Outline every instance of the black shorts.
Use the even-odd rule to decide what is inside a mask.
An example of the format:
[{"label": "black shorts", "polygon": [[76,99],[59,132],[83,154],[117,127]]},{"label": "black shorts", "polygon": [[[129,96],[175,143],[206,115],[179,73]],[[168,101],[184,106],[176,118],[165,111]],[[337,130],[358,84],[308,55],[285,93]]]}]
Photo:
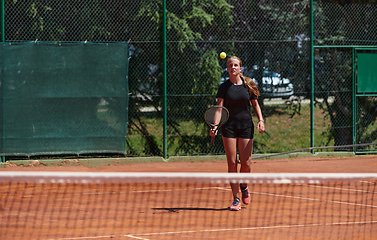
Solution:
[{"label": "black shorts", "polygon": [[223,137],[232,138],[238,138],[249,139],[253,139],[254,133],[254,126],[252,126],[252,127],[244,129],[225,128],[223,128],[221,129],[222,135]]}]

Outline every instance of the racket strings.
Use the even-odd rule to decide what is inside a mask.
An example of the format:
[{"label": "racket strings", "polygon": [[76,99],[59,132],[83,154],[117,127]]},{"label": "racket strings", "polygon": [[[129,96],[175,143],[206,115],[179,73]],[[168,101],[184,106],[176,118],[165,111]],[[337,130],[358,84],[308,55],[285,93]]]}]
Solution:
[{"label": "racket strings", "polygon": [[205,118],[208,124],[215,126],[220,126],[226,122],[228,118],[229,114],[227,110],[222,108],[216,107],[212,108],[211,108],[206,111]]}]

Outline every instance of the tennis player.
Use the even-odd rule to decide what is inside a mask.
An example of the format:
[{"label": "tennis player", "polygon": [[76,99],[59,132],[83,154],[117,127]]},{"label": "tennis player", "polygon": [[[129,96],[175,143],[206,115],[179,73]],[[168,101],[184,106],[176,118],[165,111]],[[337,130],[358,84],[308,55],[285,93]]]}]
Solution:
[{"label": "tennis player", "polygon": [[[250,103],[259,121],[257,127],[262,134],[265,130],[264,122],[261,110],[257,100],[259,93],[256,83],[251,79],[242,75],[242,62],[237,56],[231,56],[227,61],[227,70],[229,74],[229,79],[219,86],[217,96],[217,105],[224,106],[229,110],[229,119],[222,127],[222,137],[227,159],[228,171],[232,173],[238,172],[237,165],[237,149],[238,147],[239,159],[241,165],[240,170],[241,173],[251,173],[251,163],[253,146],[254,126],[250,110]],[[250,203],[250,193],[247,184],[242,184],[230,183],[234,199],[229,210],[236,211],[241,210],[240,195],[240,189],[243,203],[247,205]],[[217,128],[210,130],[211,137],[217,135]]]}]

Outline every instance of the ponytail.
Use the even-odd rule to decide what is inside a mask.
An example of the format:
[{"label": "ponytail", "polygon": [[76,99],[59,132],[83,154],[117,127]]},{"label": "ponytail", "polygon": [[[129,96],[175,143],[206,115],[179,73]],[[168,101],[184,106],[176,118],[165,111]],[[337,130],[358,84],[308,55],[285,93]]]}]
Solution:
[{"label": "ponytail", "polygon": [[260,94],[259,93],[258,87],[257,86],[255,82],[250,78],[245,76],[241,73],[240,72],[240,76],[243,81],[244,81],[245,85],[249,92],[250,98],[252,95],[253,94],[258,98]]}]

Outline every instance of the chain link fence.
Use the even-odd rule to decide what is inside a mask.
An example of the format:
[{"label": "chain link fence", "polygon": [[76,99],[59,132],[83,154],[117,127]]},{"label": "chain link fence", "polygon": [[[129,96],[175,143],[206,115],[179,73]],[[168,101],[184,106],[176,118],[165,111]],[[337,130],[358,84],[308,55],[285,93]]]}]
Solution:
[{"label": "chain link fence", "polygon": [[[54,43],[69,42],[99,42],[104,43],[127,42],[129,46],[129,97],[127,147],[127,156],[163,156],[164,115],[163,104],[167,101],[167,156],[191,155],[224,154],[221,137],[217,137],[214,147],[210,146],[209,128],[204,124],[203,113],[207,107],[214,104],[218,86],[227,79],[226,60],[219,58],[219,52],[226,52],[228,56],[235,55],[241,58],[245,75],[251,77],[257,82],[261,95],[259,100],[266,123],[266,132],[260,135],[256,133],[254,141],[254,153],[272,153],[288,151],[311,147],[311,126],[313,122],[314,146],[334,146],[376,141],[376,100],[374,96],[363,97],[363,102],[353,98],[353,57],[352,46],[377,46],[377,40],[377,0],[359,1],[331,1],[319,0],[313,2],[314,42],[314,108],[311,109],[310,1],[283,0],[262,0],[258,1],[228,0],[166,1],[166,45],[167,93],[164,97],[163,54],[162,34],[163,22],[163,0],[65,0],[5,0],[4,16],[5,42],[41,41]],[[357,101],[359,116],[368,115],[368,122],[355,117],[353,105]],[[364,121],[357,130],[352,126],[353,121]]]},{"label": "chain link fence", "polygon": [[[314,59],[315,63],[314,68],[315,104],[325,113],[324,117],[329,120],[328,124],[317,130],[326,136],[324,144],[328,144],[336,146],[369,143],[376,142],[376,137],[377,129],[375,125],[376,119],[376,108],[377,98],[376,92],[361,96],[356,95],[357,85],[353,83],[358,82],[357,66],[358,60],[355,55],[357,48],[369,48],[373,46],[376,48],[377,40],[375,33],[377,29],[377,25],[375,20],[377,16],[377,1],[315,1],[314,4]],[[356,152],[376,152],[376,147],[347,148]],[[316,102],[319,98],[324,100],[320,103]],[[372,80],[377,84],[377,79]],[[319,121],[315,117],[314,122]],[[347,150],[344,147],[340,150]]]}]

